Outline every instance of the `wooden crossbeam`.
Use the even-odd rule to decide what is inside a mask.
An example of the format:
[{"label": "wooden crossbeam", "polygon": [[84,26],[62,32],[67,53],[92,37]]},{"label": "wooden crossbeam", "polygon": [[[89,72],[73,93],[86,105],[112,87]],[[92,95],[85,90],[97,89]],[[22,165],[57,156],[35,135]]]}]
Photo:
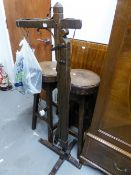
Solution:
[{"label": "wooden crossbeam", "polygon": [[[28,28],[38,28],[40,29],[53,28],[57,27],[57,24],[54,19],[46,18],[44,19],[40,18],[28,19],[30,18],[26,19],[21,19],[23,18],[16,20],[16,25],[17,27]],[[82,24],[81,20],[77,19],[69,18],[65,19],[62,19],[59,24],[61,28],[70,29],[81,29],[82,25]]]}]

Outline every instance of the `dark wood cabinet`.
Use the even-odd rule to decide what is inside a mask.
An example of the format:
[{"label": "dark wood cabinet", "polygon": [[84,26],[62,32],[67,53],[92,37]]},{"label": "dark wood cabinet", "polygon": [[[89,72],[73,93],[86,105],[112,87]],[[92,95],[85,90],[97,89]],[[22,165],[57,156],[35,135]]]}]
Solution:
[{"label": "dark wood cabinet", "polygon": [[107,52],[107,55],[105,63],[97,100],[92,122],[91,127],[86,135],[84,146],[81,156],[81,160],[93,166],[98,168],[107,174],[120,175],[131,175],[131,0],[118,0],[114,20],[111,35]]}]

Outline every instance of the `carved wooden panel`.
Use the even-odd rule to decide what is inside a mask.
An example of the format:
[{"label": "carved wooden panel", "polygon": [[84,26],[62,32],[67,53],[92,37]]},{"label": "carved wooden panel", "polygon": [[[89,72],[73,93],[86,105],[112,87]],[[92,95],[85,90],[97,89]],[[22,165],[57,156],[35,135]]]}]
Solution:
[{"label": "carved wooden panel", "polygon": [[[23,18],[44,18],[48,15],[46,14],[50,14],[50,0],[36,0],[38,1],[30,0],[4,0],[5,11],[6,15],[8,28],[9,32],[10,39],[13,53],[14,59],[15,61],[15,55],[16,51],[19,47],[18,45],[21,39],[22,39],[25,33],[25,37],[26,35],[26,31],[19,28],[16,27],[16,22],[15,24],[16,19]],[[40,32],[37,32],[36,29],[29,29],[29,35],[28,39],[30,42],[32,47],[36,49],[36,55],[39,61],[48,60],[52,59],[51,58],[51,53],[50,49],[51,47],[50,45],[46,45],[43,43],[37,40],[37,39],[50,38],[50,33],[44,30],[40,30]]]}]

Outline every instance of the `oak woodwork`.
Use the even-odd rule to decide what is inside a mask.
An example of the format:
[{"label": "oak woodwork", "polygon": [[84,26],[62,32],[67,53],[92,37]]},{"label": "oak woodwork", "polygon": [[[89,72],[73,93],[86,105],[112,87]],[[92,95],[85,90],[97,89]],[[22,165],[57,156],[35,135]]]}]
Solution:
[{"label": "oak woodwork", "polygon": [[97,74],[92,71],[83,69],[72,69],[70,75],[71,73],[71,93],[72,93],[80,95],[86,95],[91,94],[89,93],[96,91],[93,89],[98,89],[98,87],[100,82],[100,78]]},{"label": "oak woodwork", "polygon": [[89,131],[86,136],[86,139],[82,155],[81,156],[82,160],[94,165],[96,167],[107,173],[107,174],[120,175],[124,174],[129,175],[131,174],[131,139],[130,135],[131,131],[131,34],[130,22],[131,10],[131,0],[118,0],[111,34],[107,52],[107,56],[106,56],[98,94],[98,96],[92,122],[91,127]]},{"label": "oak woodwork", "polygon": [[[119,175],[126,174],[130,175],[131,173],[130,161],[130,157],[127,157],[123,156],[123,154],[112,149],[113,148],[108,147],[96,140],[91,138],[89,138],[89,142],[90,142],[89,146],[84,148],[85,150],[83,151],[87,153],[87,156],[86,153],[84,157],[88,157],[84,159],[86,160],[88,164],[88,160],[89,160],[99,166],[99,168],[101,171],[104,166],[104,170],[102,170],[108,174]],[[103,158],[100,158],[101,157]]]},{"label": "oak woodwork", "polygon": [[44,61],[46,62],[41,62],[40,65],[42,69],[42,71],[43,81],[50,82],[57,82],[57,77],[56,66],[56,62],[50,61]]},{"label": "oak woodwork", "polygon": [[71,42],[72,51],[71,54],[71,68],[76,69],[86,69],[91,70],[101,76],[102,75],[102,71],[106,56],[108,45],[104,44],[91,42],[82,40],[73,39]]}]

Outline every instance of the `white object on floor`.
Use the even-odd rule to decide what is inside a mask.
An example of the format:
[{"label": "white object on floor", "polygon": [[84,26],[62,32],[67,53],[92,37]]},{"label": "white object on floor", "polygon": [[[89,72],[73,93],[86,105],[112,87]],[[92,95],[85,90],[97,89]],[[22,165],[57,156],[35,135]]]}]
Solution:
[{"label": "white object on floor", "polygon": [[0,159],[0,163],[2,163],[4,160],[5,159]]},{"label": "white object on floor", "polygon": [[43,110],[39,111],[39,114],[42,116],[46,115],[45,114],[45,112],[46,111]]}]

